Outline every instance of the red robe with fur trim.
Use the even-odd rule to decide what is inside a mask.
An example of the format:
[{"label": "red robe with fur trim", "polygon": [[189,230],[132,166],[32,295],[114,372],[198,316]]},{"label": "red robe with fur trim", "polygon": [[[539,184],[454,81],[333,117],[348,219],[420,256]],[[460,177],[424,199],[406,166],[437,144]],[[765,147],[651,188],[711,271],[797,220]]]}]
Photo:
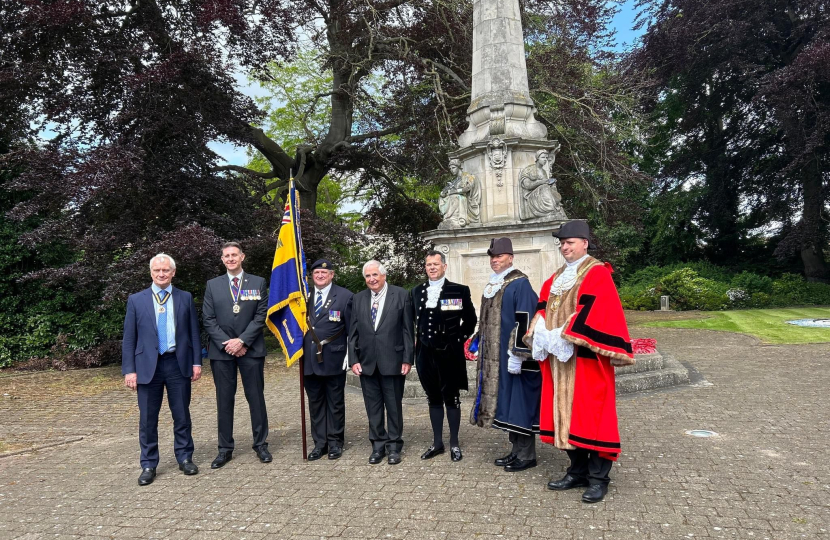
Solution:
[{"label": "red robe with fur trim", "polygon": [[[611,277],[613,270],[609,264],[596,262],[579,282],[574,313],[568,314],[562,337],[574,344],[574,356],[567,362],[575,362],[575,367],[568,378],[573,383],[566,391],[573,394],[569,422],[562,427],[563,431],[569,426],[567,438],[559,437],[559,445],[555,433],[554,407],[558,406],[554,394],[555,387],[552,362],[560,362],[552,355],[541,363],[543,381],[540,417],[541,441],[566,449],[578,447],[599,451],[601,456],[615,461],[621,451],[616,410],[614,365],[628,365],[634,363],[632,348],[623,311],[616,288]],[[555,274],[543,284],[537,313],[544,318]],[[558,309],[570,309],[565,304]],[[563,365],[561,369],[571,369]]]}]

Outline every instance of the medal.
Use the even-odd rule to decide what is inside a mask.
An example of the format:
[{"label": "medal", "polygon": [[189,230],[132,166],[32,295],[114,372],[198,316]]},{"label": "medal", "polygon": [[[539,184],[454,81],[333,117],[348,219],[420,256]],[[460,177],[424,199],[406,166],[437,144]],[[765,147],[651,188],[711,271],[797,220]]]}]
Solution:
[{"label": "medal", "polygon": [[166,312],[166,307],[165,309],[164,305],[172,296],[172,294],[166,294],[164,300],[160,300],[160,293],[154,293],[153,294],[158,305],[158,314],[162,314]]},{"label": "medal", "polygon": [[229,284],[229,288],[231,293],[233,303],[234,303],[232,310],[234,314],[238,314],[240,311],[240,307],[238,304],[243,291],[238,287],[234,292],[234,287]]}]

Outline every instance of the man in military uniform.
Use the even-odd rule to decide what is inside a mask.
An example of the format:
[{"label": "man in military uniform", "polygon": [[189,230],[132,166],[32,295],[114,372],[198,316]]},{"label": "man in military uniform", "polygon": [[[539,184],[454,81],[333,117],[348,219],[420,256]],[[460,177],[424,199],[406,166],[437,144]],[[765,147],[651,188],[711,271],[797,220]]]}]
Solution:
[{"label": "man in military uniform", "polygon": [[421,459],[429,459],[443,453],[445,449],[442,436],[445,406],[450,430],[450,453],[452,461],[460,461],[462,457],[458,436],[461,418],[460,399],[460,390],[467,390],[468,386],[463,344],[475,330],[477,319],[469,287],[448,281],[445,277],[447,266],[444,254],[437,251],[429,251],[424,265],[429,281],[414,288],[411,293],[416,331],[415,359],[419,380],[426,393],[434,438],[433,444],[422,454]]},{"label": "man in military uniform", "polygon": [[344,444],[345,412],[345,401],[344,390],[348,365],[347,342],[353,295],[350,291],[333,283],[335,273],[332,263],[324,258],[312,263],[311,269],[314,286],[309,297],[310,310],[308,314],[309,330],[304,337],[304,383],[309,402],[312,435],[315,445],[307,457],[310,462],[319,459],[328,452],[328,459],[333,460],[341,457]]}]

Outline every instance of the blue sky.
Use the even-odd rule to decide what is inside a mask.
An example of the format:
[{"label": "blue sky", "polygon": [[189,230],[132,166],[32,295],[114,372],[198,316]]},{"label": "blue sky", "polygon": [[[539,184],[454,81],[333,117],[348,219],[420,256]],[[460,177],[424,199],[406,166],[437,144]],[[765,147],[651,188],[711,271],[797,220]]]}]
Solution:
[{"label": "blue sky", "polygon": [[[622,50],[630,47],[638,36],[640,32],[634,32],[632,28],[636,14],[635,8],[636,0],[626,0],[620,4],[620,10],[614,18],[612,23],[616,31],[617,49]],[[226,142],[213,142],[209,147],[216,152],[230,164],[239,165],[244,165],[248,160],[246,148],[235,146]],[[261,97],[263,93],[258,84],[249,84],[244,75],[237,75],[237,81],[242,92],[252,97]]]},{"label": "blue sky", "polygon": [[634,40],[639,36],[641,32],[636,32],[632,29],[636,15],[635,6],[637,0],[625,0],[620,7],[620,10],[613,20],[613,25],[617,33],[617,38],[618,48],[623,49],[633,44]]}]

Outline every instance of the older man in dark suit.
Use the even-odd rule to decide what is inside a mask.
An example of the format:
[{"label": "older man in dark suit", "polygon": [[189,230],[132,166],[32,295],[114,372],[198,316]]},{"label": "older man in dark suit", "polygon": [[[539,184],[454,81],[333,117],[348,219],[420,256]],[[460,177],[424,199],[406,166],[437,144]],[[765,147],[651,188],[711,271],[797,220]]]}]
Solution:
[{"label": "older man in dark suit", "polygon": [[124,325],[122,352],[122,372],[127,387],[137,391],[140,414],[139,436],[142,471],[138,480],[139,486],[153,483],[159,461],[158,440],[158,420],[165,387],[174,423],[174,449],[179,468],[186,475],[195,475],[199,470],[192,460],[194,449],[189,408],[191,397],[191,382],[201,377],[201,348],[198,321],[194,302],[190,293],[174,288],[171,283],[176,271],[175,261],[168,255],[161,253],[151,258],[150,269],[153,282],[151,287],[129,297]]},{"label": "older man in dark suit", "polygon": [[[369,422],[372,450],[368,463],[377,464],[388,454],[388,463],[393,466],[401,461],[403,423],[402,402],[405,380],[413,361],[414,328],[410,297],[406,290],[386,283],[386,270],[380,262],[372,260],[363,265],[363,273],[368,289],[354,295],[349,334],[349,360],[353,373],[359,375]],[[386,419],[386,429],[384,425],[384,411]]]},{"label": "older man in dark suit", "polygon": [[263,278],[245,273],[242,268],[245,255],[237,242],[228,242],[222,246],[221,259],[228,272],[207,282],[203,306],[203,322],[210,339],[208,351],[216,390],[218,426],[218,454],[210,466],[216,470],[231,460],[234,448],[233,429],[234,406],[237,387],[237,370],[240,375],[250,412],[253,436],[253,448],[261,462],[268,463],[272,461],[267,442],[268,430],[268,421],[264,396],[264,362],[266,351],[263,332],[268,306],[266,283]]},{"label": "older man in dark suit", "polygon": [[345,398],[344,391],[348,364],[347,357],[347,344],[353,296],[350,291],[333,283],[335,272],[332,263],[324,258],[314,262],[311,267],[313,285],[309,300],[309,330],[304,337],[304,385],[309,401],[312,437],[316,445],[306,458],[310,461],[317,460],[327,453],[330,460],[341,458],[344,445],[345,415]]}]

